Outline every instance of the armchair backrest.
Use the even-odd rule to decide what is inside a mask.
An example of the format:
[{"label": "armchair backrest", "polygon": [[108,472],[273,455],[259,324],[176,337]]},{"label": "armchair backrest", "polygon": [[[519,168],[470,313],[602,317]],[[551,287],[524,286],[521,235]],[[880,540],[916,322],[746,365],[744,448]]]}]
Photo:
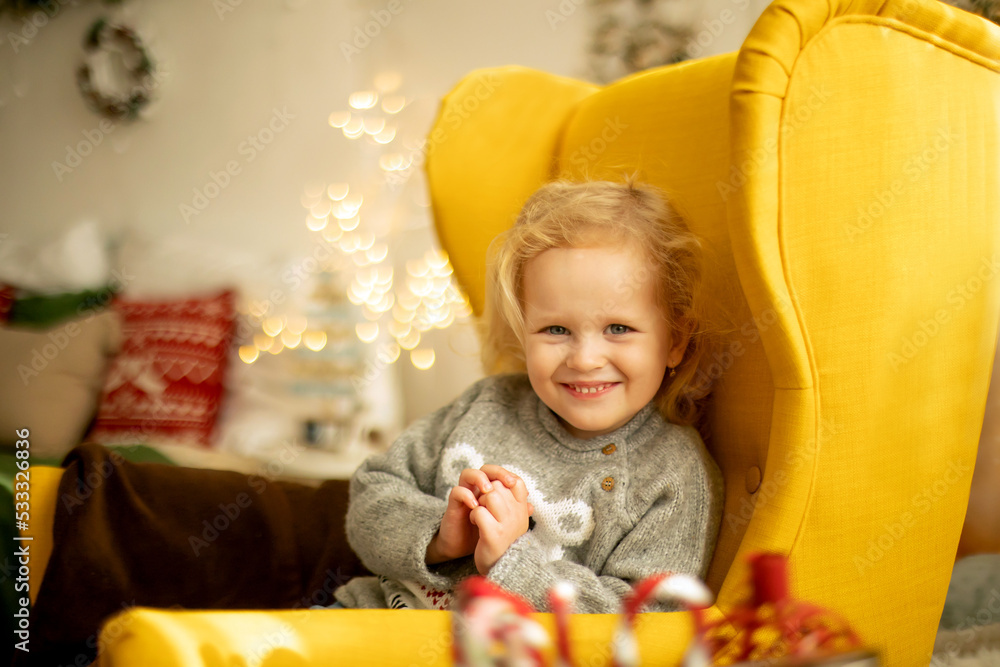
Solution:
[{"label": "armchair backrest", "polygon": [[709,248],[708,285],[730,327],[719,355],[707,441],[726,478],[725,514],[708,581],[724,604],[740,593],[746,554],[764,549],[789,554],[796,594],[844,613],[865,639],[882,650],[886,664],[915,665],[928,660],[962,524],[993,358],[1000,295],[1000,28],[933,0],[779,0],[766,10],[739,52],[647,71],[603,88],[516,67],[481,70],[468,76],[445,98],[428,143],[427,171],[438,234],[478,314],[482,308],[485,251],[491,239],[510,224],[529,193],[554,176],[620,179],[629,171],[667,191]]}]

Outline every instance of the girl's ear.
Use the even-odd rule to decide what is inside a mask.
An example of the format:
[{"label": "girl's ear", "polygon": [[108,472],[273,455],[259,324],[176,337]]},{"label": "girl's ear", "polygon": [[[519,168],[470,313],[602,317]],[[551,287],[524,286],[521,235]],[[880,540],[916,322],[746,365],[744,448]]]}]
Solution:
[{"label": "girl's ear", "polygon": [[695,322],[687,318],[681,318],[675,325],[671,333],[671,344],[667,359],[669,367],[673,368],[680,364],[682,360],[695,326]]}]

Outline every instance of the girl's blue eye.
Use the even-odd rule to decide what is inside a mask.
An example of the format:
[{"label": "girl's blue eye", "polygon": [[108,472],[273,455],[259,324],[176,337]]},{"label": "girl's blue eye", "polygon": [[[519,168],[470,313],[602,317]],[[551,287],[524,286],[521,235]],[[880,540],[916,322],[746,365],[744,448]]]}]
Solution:
[{"label": "girl's blue eye", "polygon": [[567,331],[564,327],[557,325],[547,327],[547,333],[554,335],[563,335],[567,333]]},{"label": "girl's blue eye", "polygon": [[630,332],[631,328],[625,325],[619,324],[613,324],[608,327],[611,334],[616,335],[620,335]]}]

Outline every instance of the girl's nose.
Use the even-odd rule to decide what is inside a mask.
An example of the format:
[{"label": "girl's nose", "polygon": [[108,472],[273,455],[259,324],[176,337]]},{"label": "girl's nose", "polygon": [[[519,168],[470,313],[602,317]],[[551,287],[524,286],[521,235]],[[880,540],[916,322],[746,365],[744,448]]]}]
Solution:
[{"label": "girl's nose", "polygon": [[573,370],[580,372],[586,372],[600,368],[605,364],[605,357],[601,341],[585,338],[575,343],[566,360],[567,366]]}]

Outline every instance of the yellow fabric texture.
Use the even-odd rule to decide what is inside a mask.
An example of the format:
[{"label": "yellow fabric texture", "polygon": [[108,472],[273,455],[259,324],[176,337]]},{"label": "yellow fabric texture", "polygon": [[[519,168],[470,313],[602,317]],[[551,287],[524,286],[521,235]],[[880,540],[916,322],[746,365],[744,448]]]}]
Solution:
[{"label": "yellow fabric texture", "polygon": [[[425,150],[427,179],[432,192],[449,188],[456,183],[466,183],[473,174],[479,185],[464,193],[462,210],[454,211],[449,202],[433,197],[431,201],[439,242],[452,257],[485,257],[490,241],[507,227],[531,192],[550,177],[552,158],[565,118],[579,101],[594,93],[598,88],[591,84],[515,67],[482,70],[468,76],[443,98],[436,122],[429,135]],[[466,289],[475,313],[482,312],[485,275],[483,261],[460,262],[453,265],[457,279]],[[504,134],[517,140],[497,142]],[[462,216],[459,220],[451,216],[455,211]]]},{"label": "yellow fabric texture", "polygon": [[25,541],[31,554],[29,577],[29,599],[33,605],[43,578],[44,571],[52,552],[52,530],[58,497],[57,490],[63,471],[59,468],[43,466],[35,466],[28,469],[30,501],[30,517],[27,530],[19,531],[21,536],[31,537],[31,541]]},{"label": "yellow fabric texture", "polygon": [[776,549],[790,554],[796,594],[844,614],[889,665],[926,665],[943,603],[967,501],[993,355],[1000,296],[996,278],[1000,256],[1000,30],[943,4],[911,2],[802,3],[799,11],[769,11],[741,50],[733,83],[732,159],[755,173],[729,207],[729,226],[740,280],[753,312],[776,307],[779,323],[762,336],[776,390],[765,476],[789,479],[766,505],[760,502],[739,550]]},{"label": "yellow fabric texture", "polygon": [[[230,667],[300,667],[304,665],[418,665],[422,667],[447,667],[452,665],[451,618],[447,612],[403,610],[332,610],[185,612],[135,608],[106,622],[99,641],[104,651],[97,663],[102,667],[173,667],[177,666]],[[660,657],[656,664],[678,664],[692,630],[690,619],[680,614],[649,614],[637,618],[636,635],[646,654]],[[611,663],[610,643],[618,617],[595,614],[575,616],[572,629],[575,651],[581,665],[605,665]],[[552,637],[556,626],[551,614],[536,614],[537,619]],[[552,664],[555,657],[552,647],[544,652],[547,664]]]},{"label": "yellow fabric texture", "polygon": [[[746,554],[767,549],[789,555],[795,595],[830,607],[847,618],[888,667],[927,664],[963,519],[992,363],[1000,299],[996,271],[1000,246],[1000,30],[987,22],[932,0],[778,0],[761,17],[740,52],[643,72],[604,88],[515,67],[476,71],[445,98],[427,145],[427,170],[439,236],[477,312],[482,309],[485,248],[537,186],[557,176],[621,179],[626,171],[665,189],[707,244],[710,289],[718,295],[717,319],[729,335],[718,355],[709,444],[724,473],[727,496],[719,543],[709,579],[723,607],[742,593]],[[219,665],[396,664],[449,665],[450,625],[446,612],[379,611],[179,612],[132,609],[109,621],[102,636],[101,665]],[[678,664],[691,632],[687,614],[642,616],[639,648],[649,664]],[[614,615],[575,616],[573,641],[580,664],[606,664]]]}]

